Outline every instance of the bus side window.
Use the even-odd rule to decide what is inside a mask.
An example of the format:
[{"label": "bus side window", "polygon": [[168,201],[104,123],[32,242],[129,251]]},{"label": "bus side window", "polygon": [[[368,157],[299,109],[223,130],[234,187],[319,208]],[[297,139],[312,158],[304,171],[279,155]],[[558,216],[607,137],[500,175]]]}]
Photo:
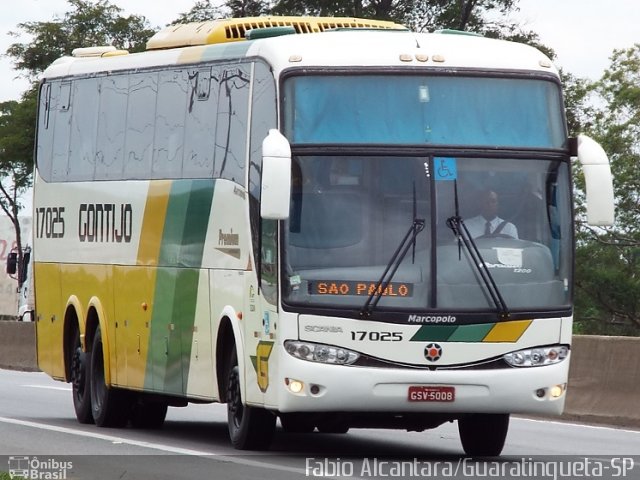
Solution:
[{"label": "bus side window", "polygon": [[71,181],[80,181],[93,180],[95,171],[96,141],[98,134],[98,118],[101,83],[105,78],[85,78],[73,82],[70,112],[71,116],[71,128],[70,145],[67,170],[65,177]]},{"label": "bus side window", "polygon": [[151,161],[153,150],[155,108],[149,107],[156,104],[156,93],[158,89],[158,72],[145,72],[131,75],[129,85],[129,95],[127,111],[127,130],[124,162],[124,179],[148,179],[151,171]]},{"label": "bus side window", "polygon": [[100,106],[98,122],[98,133],[96,141],[96,155],[95,180],[114,179],[121,179],[123,172],[126,123],[126,116],[129,88],[129,75],[115,75],[103,78],[100,96]]},{"label": "bus side window", "polygon": [[55,181],[62,181],[66,180],[69,157],[71,123],[70,104],[70,100],[71,82],[58,82],[52,86],[52,91],[51,108],[55,110],[54,114],[55,120],[52,149],[51,168],[51,179]]},{"label": "bus side window", "polygon": [[205,68],[200,68],[189,72],[189,81],[188,106],[184,132],[185,150],[182,173],[184,178],[212,178],[213,174],[215,143],[217,97],[217,89],[211,88],[212,82],[217,82],[218,70],[209,66]]},{"label": "bus side window", "polygon": [[39,172],[45,180],[50,180],[52,167],[51,162],[53,136],[56,113],[53,109],[52,100],[52,90],[59,89],[59,83],[48,83],[43,85],[40,94],[40,100],[38,125],[37,152],[36,158]]},{"label": "bus side window", "polygon": [[218,103],[215,148],[214,178],[225,178],[233,181],[244,186],[244,164],[246,160],[246,136],[248,132],[250,89],[250,64],[239,64],[222,69],[218,87]]},{"label": "bus side window", "polygon": [[183,165],[185,114],[188,104],[187,94],[189,82],[187,70],[160,71],[156,112],[155,129],[152,169],[152,178],[181,178]]},{"label": "bus side window", "polygon": [[262,162],[262,143],[271,128],[276,128],[277,123],[275,79],[269,67],[261,62],[255,62],[253,66],[252,87],[252,104],[250,122],[250,139],[248,171],[248,182],[251,234],[254,258],[260,265],[260,272],[265,298],[273,304],[277,304],[277,291],[271,297],[269,295],[274,289],[267,291],[267,284],[273,280],[270,274],[269,259],[264,257],[264,243],[270,241],[270,229],[264,224],[262,228],[262,238],[260,238],[261,224],[259,201],[260,197]]}]

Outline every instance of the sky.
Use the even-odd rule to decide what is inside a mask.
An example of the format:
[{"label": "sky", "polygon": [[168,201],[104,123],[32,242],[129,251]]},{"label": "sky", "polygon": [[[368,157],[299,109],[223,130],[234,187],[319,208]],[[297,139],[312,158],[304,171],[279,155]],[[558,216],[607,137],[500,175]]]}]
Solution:
[{"label": "sky", "polygon": [[[577,76],[597,80],[609,65],[609,59],[614,49],[627,49],[640,42],[640,0],[519,0],[520,11],[511,17],[538,33],[543,43],[555,50],[557,57],[555,61],[556,65]],[[61,16],[70,8],[66,0],[18,0],[17,4],[10,0],[0,0],[0,53],[4,54],[10,44],[17,40],[7,33],[15,30],[18,23],[30,21],[48,21]],[[189,11],[196,0],[113,0],[109,2],[122,8],[125,14],[144,15],[153,27],[162,27],[174,20],[182,13]],[[3,55],[0,59],[0,101],[18,99],[28,85],[24,79],[16,78],[18,74],[12,67],[10,59]]]}]

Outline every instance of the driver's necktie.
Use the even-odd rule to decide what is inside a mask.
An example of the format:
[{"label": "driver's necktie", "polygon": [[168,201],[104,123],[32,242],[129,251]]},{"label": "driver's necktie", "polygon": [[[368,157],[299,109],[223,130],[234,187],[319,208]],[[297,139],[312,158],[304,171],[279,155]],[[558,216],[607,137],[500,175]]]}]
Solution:
[{"label": "driver's necktie", "polygon": [[491,222],[486,220],[485,227],[484,235],[489,235],[492,233],[491,230]]}]

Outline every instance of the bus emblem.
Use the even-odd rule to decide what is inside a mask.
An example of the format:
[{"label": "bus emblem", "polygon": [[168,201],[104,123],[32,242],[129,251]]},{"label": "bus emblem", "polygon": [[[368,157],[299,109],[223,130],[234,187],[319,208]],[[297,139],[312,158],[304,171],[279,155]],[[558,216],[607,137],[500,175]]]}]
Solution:
[{"label": "bus emblem", "polygon": [[442,347],[438,344],[434,343],[430,343],[425,347],[424,354],[426,359],[431,362],[434,362],[440,359],[442,355]]},{"label": "bus emblem", "polygon": [[261,392],[266,392],[269,385],[269,364],[268,362],[273,348],[274,342],[260,341],[257,346],[255,356],[250,356],[250,359],[256,372],[257,378],[257,382]]}]

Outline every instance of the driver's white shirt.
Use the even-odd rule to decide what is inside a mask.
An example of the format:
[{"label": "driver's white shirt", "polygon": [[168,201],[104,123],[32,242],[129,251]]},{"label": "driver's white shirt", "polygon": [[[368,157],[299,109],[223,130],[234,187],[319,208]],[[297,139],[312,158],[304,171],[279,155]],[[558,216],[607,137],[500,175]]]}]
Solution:
[{"label": "driver's white shirt", "polygon": [[[488,220],[481,215],[469,219],[465,219],[464,222],[472,238],[476,238],[485,234],[485,226]],[[517,229],[514,224],[507,222],[498,234],[503,234],[518,239],[518,234]],[[499,217],[496,217],[490,221],[490,231],[492,235],[498,227],[504,220]]]}]

